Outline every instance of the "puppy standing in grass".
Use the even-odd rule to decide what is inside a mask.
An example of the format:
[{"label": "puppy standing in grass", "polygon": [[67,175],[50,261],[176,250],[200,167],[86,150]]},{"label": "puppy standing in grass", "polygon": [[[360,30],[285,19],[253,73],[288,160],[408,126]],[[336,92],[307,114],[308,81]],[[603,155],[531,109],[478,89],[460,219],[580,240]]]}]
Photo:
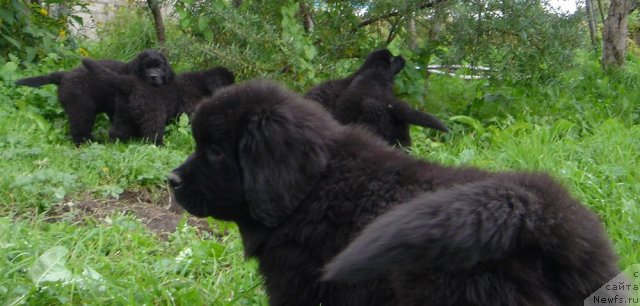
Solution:
[{"label": "puppy standing in grass", "polygon": [[[116,94],[111,87],[98,80],[82,66],[67,72],[54,72],[47,75],[33,77],[17,80],[15,84],[33,87],[38,87],[48,84],[54,84],[58,86],[58,99],[68,118],[71,136],[76,145],[92,139],[91,133],[97,114],[106,113],[110,121],[114,120]],[[159,86],[173,82],[174,74],[167,60],[160,52],[152,50],[146,50],[137,55],[135,59],[128,63],[106,60],[96,61],[97,65],[113,71],[118,74],[127,75],[151,86]]]},{"label": "puppy standing in grass", "polygon": [[343,79],[327,81],[311,88],[304,97],[316,101],[325,107],[334,117],[337,121],[343,124],[360,124],[369,129],[375,134],[381,137],[391,145],[399,144],[406,147],[411,145],[410,125],[417,125],[447,132],[448,128],[440,120],[429,114],[413,109],[405,102],[395,97],[393,90],[394,77],[405,67],[405,59],[400,56],[394,56],[388,49],[380,49],[369,54],[360,68],[351,75]]},{"label": "puppy standing in grass", "polygon": [[129,75],[119,74],[102,66],[98,62],[83,58],[83,64],[97,80],[112,88],[117,94],[116,99],[115,119],[109,132],[110,138],[116,140],[127,141],[133,138],[141,138],[150,140],[158,145],[162,145],[164,132],[167,122],[183,113],[191,114],[202,98],[211,95],[219,89],[234,83],[235,77],[232,72],[222,67],[196,72],[189,72],[176,75],[174,83],[159,87],[150,85]]},{"label": "puppy standing in grass", "polygon": [[388,146],[368,131],[355,126],[342,126],[318,105],[269,82],[254,81],[224,89],[200,105],[191,122],[197,150],[167,177],[178,201],[188,212],[201,217],[207,216],[237,222],[247,257],[257,257],[271,305],[582,305],[584,299],[619,273],[616,256],[597,216],[573,198],[557,183],[546,174],[513,172],[493,173],[474,168],[453,168],[415,159]]}]

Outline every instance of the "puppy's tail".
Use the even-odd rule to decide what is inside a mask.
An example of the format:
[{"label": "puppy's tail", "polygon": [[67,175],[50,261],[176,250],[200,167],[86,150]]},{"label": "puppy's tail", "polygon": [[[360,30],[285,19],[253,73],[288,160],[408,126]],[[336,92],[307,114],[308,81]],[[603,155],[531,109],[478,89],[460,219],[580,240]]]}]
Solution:
[{"label": "puppy's tail", "polygon": [[135,83],[135,78],[128,75],[123,74],[119,74],[107,68],[102,66],[97,62],[88,58],[83,58],[82,61],[83,66],[88,70],[90,74],[102,83],[106,85],[124,93],[130,92],[133,87]]},{"label": "puppy's tail", "polygon": [[39,87],[44,85],[51,84],[59,85],[65,74],[65,72],[55,72],[45,75],[20,79],[14,82],[16,85],[34,87]]},{"label": "puppy's tail", "polygon": [[536,196],[519,186],[509,183],[489,180],[452,187],[448,189],[423,194],[406,203],[396,207],[376,219],[339,254],[325,267],[323,279],[329,281],[360,281],[387,274],[392,271],[407,271],[413,269],[436,267],[440,269],[456,270],[469,268],[478,263],[501,258],[507,255],[513,248],[517,237],[522,227],[534,221],[537,216],[529,208],[538,201]]},{"label": "puppy's tail", "polygon": [[406,103],[400,100],[396,100],[396,104],[393,110],[396,118],[407,123],[412,125],[416,125],[424,127],[431,128],[445,132],[450,132],[449,128],[441,121],[433,115],[413,109]]}]

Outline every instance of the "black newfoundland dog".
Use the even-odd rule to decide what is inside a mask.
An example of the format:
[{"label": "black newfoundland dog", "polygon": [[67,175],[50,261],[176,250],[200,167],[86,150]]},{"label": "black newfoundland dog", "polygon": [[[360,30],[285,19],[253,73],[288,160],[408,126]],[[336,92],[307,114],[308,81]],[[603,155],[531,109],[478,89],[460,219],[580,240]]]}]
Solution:
[{"label": "black newfoundland dog", "polygon": [[257,257],[271,305],[582,305],[584,299],[620,272],[611,245],[598,218],[546,174],[513,172],[493,173],[474,168],[455,168],[415,159],[385,144],[365,129],[340,125],[320,106],[269,82],[253,81],[223,89],[198,107],[191,122],[197,150],[167,177],[178,202],[193,215],[234,221],[238,224],[247,256]]},{"label": "black newfoundland dog", "polygon": [[[55,72],[45,75],[17,80],[15,84],[33,87],[38,87],[48,84],[56,84],[58,88],[58,99],[68,117],[71,135],[76,145],[92,139],[91,133],[97,113],[106,113],[112,122],[115,111],[115,93],[112,87],[106,85],[94,77],[83,66],[73,70],[64,72]],[[158,86],[172,82],[174,74],[164,55],[154,50],[147,50],[138,54],[132,61],[127,63],[108,60],[97,61],[98,65],[114,71],[119,74],[130,75],[151,86]]]},{"label": "black newfoundland dog", "polygon": [[358,123],[362,124],[381,137],[391,145],[411,146],[411,141],[409,129],[412,124],[448,132],[448,128],[439,120],[431,115],[411,108],[408,104],[396,98],[393,92],[394,77],[405,67],[405,60],[400,56],[394,56],[387,48],[375,51],[368,55],[362,66],[354,73],[347,78],[325,82],[312,88],[306,93],[305,97],[320,103],[342,124]]},{"label": "black newfoundland dog", "polygon": [[167,122],[183,113],[191,114],[202,98],[211,95],[219,89],[234,83],[235,78],[232,72],[222,67],[218,67],[204,71],[183,73],[176,76],[174,82],[165,86],[153,86],[131,75],[119,74],[89,59],[83,59],[82,63],[92,75],[102,83],[113,88],[117,93],[115,114],[113,123],[109,133],[111,139],[118,139],[122,141],[127,141],[133,138],[141,138],[150,140],[158,145],[162,145],[164,132]]}]

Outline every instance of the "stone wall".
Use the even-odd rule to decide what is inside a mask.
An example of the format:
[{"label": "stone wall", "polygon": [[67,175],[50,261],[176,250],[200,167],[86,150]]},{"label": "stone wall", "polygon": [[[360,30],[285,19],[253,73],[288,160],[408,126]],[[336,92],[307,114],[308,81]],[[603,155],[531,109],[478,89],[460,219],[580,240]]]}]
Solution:
[{"label": "stone wall", "polygon": [[83,19],[83,26],[75,25],[70,26],[76,33],[84,35],[92,39],[96,39],[96,27],[99,25],[107,22],[114,17],[117,10],[122,7],[131,5],[132,0],[89,0],[88,3],[87,8],[90,12],[82,12],[75,14]]}]

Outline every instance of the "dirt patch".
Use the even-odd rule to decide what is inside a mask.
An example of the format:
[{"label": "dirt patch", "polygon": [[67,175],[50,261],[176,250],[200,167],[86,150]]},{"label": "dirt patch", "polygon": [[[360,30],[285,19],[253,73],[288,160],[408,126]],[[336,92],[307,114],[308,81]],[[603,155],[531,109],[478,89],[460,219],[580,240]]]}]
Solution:
[{"label": "dirt patch", "polygon": [[[63,204],[55,206],[47,215],[49,221],[59,221],[63,220],[73,222],[84,223],[86,217],[93,217],[103,222],[108,222],[111,216],[119,214],[130,214],[142,222],[151,231],[164,238],[176,231],[178,224],[183,217],[185,211],[176,204],[170,193],[166,191],[153,193],[146,190],[139,191],[126,191],[121,194],[118,199],[93,199],[90,194],[84,194],[73,199],[69,199]],[[188,217],[186,223],[202,231],[212,232],[206,220]]]}]

